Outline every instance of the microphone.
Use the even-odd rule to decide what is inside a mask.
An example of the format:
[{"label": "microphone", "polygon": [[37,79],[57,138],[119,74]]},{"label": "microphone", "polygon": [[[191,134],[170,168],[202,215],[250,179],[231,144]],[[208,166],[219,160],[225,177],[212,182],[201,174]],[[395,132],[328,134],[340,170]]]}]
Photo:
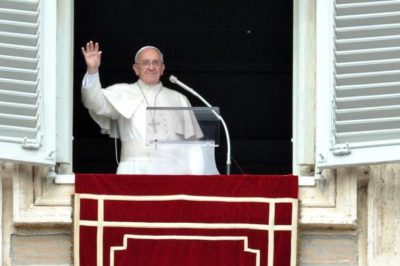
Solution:
[{"label": "microphone", "polygon": [[208,107],[212,107],[211,104],[210,104],[194,90],[180,81],[179,82],[178,78],[172,75],[170,75],[169,79],[171,83],[176,84],[190,93],[201,99]]},{"label": "microphone", "polygon": [[[223,118],[219,114],[214,111],[216,110],[211,110],[214,115],[220,120],[223,126],[225,132],[227,143],[227,152],[226,167],[226,171],[228,175],[230,174],[231,160],[231,146],[229,132],[226,124]],[[200,95],[193,89],[188,86],[180,81],[179,81],[177,77],[170,75],[169,79],[171,83],[176,84],[187,91],[201,100],[205,105],[209,107],[214,107],[209,103]]]}]

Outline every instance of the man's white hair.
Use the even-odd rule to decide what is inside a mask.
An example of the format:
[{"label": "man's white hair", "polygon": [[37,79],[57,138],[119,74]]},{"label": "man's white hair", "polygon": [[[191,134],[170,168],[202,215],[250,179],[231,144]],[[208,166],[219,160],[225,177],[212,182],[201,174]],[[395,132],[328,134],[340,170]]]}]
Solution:
[{"label": "man's white hair", "polygon": [[155,50],[159,53],[161,62],[163,63],[164,62],[163,58],[163,54],[162,53],[157,47],[153,46],[145,46],[141,48],[140,48],[135,55],[135,63],[138,62],[138,58],[141,52],[143,52],[145,50],[150,48]]}]

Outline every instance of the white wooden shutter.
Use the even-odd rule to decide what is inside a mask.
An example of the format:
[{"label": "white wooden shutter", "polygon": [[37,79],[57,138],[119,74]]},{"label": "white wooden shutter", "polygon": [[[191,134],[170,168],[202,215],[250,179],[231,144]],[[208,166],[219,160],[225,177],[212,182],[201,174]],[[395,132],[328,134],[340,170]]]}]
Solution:
[{"label": "white wooden shutter", "polygon": [[45,0],[0,0],[0,160],[8,160],[31,163],[46,164],[50,165],[55,163],[55,92],[56,87],[55,52],[56,39],[55,28],[56,4]]},{"label": "white wooden shutter", "polygon": [[317,167],[321,168],[339,166],[391,162],[400,160],[400,1],[386,0],[375,1],[367,0],[317,0],[317,136],[316,157]]}]

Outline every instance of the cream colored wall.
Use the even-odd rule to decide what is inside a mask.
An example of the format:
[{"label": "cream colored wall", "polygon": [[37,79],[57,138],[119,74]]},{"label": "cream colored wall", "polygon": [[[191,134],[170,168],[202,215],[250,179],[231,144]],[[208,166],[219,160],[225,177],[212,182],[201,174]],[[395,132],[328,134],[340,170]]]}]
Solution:
[{"label": "cream colored wall", "polygon": [[300,265],[358,265],[363,266],[370,265],[385,266],[400,265],[399,242],[400,232],[400,208],[398,203],[400,199],[400,164],[386,164],[330,170],[327,182],[327,188],[323,191],[317,192],[318,187],[300,188],[300,196],[302,203],[301,211],[300,256]]},{"label": "cream colored wall", "polygon": [[372,166],[369,171],[370,177],[368,187],[367,207],[367,212],[362,214],[367,218],[367,245],[368,261],[369,265],[400,265],[400,176],[400,168],[399,164],[392,164],[388,165]]},{"label": "cream colored wall", "polygon": [[71,209],[72,196],[74,189],[73,185],[56,185],[53,181],[47,177],[47,168],[36,166],[22,165],[10,163],[4,163],[1,168],[2,188],[2,265],[72,265],[72,207]]},{"label": "cream colored wall", "polygon": [[[72,265],[72,216],[71,199],[74,189],[73,185],[56,185],[53,179],[49,178],[47,169],[42,167],[4,163],[1,171],[3,200],[2,235],[3,265]],[[327,180],[323,191],[319,186],[311,187],[304,187],[300,189],[301,204],[300,219],[300,261],[302,265],[356,265],[357,257],[357,230],[357,183],[358,177],[365,178],[365,171],[356,169],[344,169],[340,171],[331,171],[324,173]]]},{"label": "cream colored wall", "polygon": [[[348,168],[324,171],[326,182],[323,190],[319,185],[300,188],[301,207],[300,212],[299,257],[299,265],[399,265],[398,250],[398,227],[400,212],[397,202],[400,195],[398,177],[400,173],[399,164]],[[47,168],[5,163],[1,167],[2,187],[2,257],[3,265],[72,265],[72,214],[71,199],[74,189],[73,185],[56,185],[53,179],[47,177]]]}]

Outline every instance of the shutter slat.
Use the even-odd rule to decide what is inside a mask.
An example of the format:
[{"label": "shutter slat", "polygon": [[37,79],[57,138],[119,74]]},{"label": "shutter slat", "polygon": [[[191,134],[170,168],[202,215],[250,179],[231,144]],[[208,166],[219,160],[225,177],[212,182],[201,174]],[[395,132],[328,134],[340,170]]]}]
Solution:
[{"label": "shutter slat", "polygon": [[395,106],[373,107],[352,108],[339,110],[336,113],[336,118],[338,121],[342,121],[360,119],[382,118],[389,117],[400,117],[400,105],[393,105]]},{"label": "shutter slat", "polygon": [[[400,139],[400,129],[387,129],[389,130],[371,131],[362,131],[364,132],[359,131],[343,133],[336,133],[337,143],[351,143],[352,147],[356,146],[360,147],[365,146],[383,145],[382,144],[386,143],[391,140],[395,140],[398,143]],[[377,142],[375,143],[369,143],[371,142]]]},{"label": "shutter slat", "polygon": [[336,130],[342,133],[361,131],[373,131],[391,129],[395,129],[400,128],[400,119],[397,117],[388,117],[390,118],[363,119],[351,120],[341,121],[336,123]]},{"label": "shutter slat", "polygon": [[378,0],[336,0],[337,4],[346,4],[361,3],[371,2],[375,2]]},{"label": "shutter slat", "polygon": [[391,36],[395,36],[400,35],[400,24],[385,24],[387,25],[371,26],[352,27],[346,28],[337,28],[336,31],[336,35],[337,39],[342,39],[367,38],[379,37],[386,36],[384,37]]},{"label": "shutter slat", "polygon": [[1,90],[0,91],[0,100],[1,98],[3,102],[4,101],[12,103],[16,103],[29,104],[36,105],[37,103],[37,93],[27,93],[15,91]]},{"label": "shutter slat", "polygon": [[38,59],[34,58],[19,57],[9,56],[1,56],[0,54],[0,67],[19,68],[24,69],[28,69],[33,70],[37,69]]},{"label": "shutter slat", "polygon": [[38,128],[20,127],[16,126],[12,126],[0,125],[0,129],[2,133],[2,136],[7,137],[9,137],[20,138],[20,142],[23,143],[24,138],[32,139],[36,139],[37,135]]},{"label": "shutter slat", "polygon": [[18,33],[14,34],[6,32],[2,31],[4,32],[0,32],[0,42],[5,44],[20,45],[30,46],[34,47],[37,46],[38,36],[36,35],[22,34]]},{"label": "shutter slat", "polygon": [[7,56],[16,56],[32,58],[36,58],[38,51],[38,47],[34,46],[19,45],[15,45],[5,44],[0,42],[0,54]]},{"label": "shutter slat", "polygon": [[35,81],[37,80],[38,72],[37,70],[31,70],[15,68],[10,68],[0,67],[0,77],[8,79],[22,80],[29,81]]},{"label": "shutter slat", "polygon": [[396,12],[400,11],[400,5],[398,1],[376,1],[368,2],[364,1],[360,3],[342,4],[338,3],[336,6],[336,16],[342,16],[360,14],[374,14],[379,13]]},{"label": "shutter slat", "polygon": [[1,0],[0,3],[0,8],[9,9],[13,9],[27,11],[33,11],[37,10],[38,6],[39,0],[21,0],[17,1],[7,0]]},{"label": "shutter slat", "polygon": [[385,12],[387,13],[370,14],[364,15],[366,14],[357,15],[341,16],[337,16],[336,19],[336,27],[339,28],[348,27],[361,26],[376,25],[389,24],[394,22],[392,21],[399,21],[400,13],[400,12]]},{"label": "shutter slat", "polygon": [[7,32],[8,32],[31,35],[36,35],[38,27],[37,23],[18,22],[3,20],[0,19],[0,31]]},{"label": "shutter slat", "polygon": [[362,73],[358,73],[352,74],[354,73],[336,75],[336,81],[338,86],[359,85],[365,84],[382,83],[389,82],[387,83],[398,82],[400,81],[400,70],[395,70],[397,71],[386,71],[378,72]]},{"label": "shutter slat", "polygon": [[336,104],[337,112],[344,109],[353,108],[372,107],[391,106],[396,105],[400,103],[400,93],[396,94],[392,94],[365,96],[360,96],[341,98],[337,98],[336,100]]},{"label": "shutter slat", "polygon": [[0,102],[0,113],[8,114],[21,115],[29,116],[30,115],[36,115],[36,114],[38,110],[38,106],[36,105],[32,105],[16,103],[4,102]]},{"label": "shutter slat", "polygon": [[379,95],[391,94],[395,94],[399,92],[400,90],[400,82],[388,82],[384,83],[364,84],[360,84],[348,86],[337,86],[336,89],[336,96],[339,98],[358,96]]},{"label": "shutter slat", "polygon": [[0,114],[0,125],[5,126],[13,126],[25,128],[35,128],[37,127],[38,117],[36,116],[30,116],[14,115]]},{"label": "shutter slat", "polygon": [[9,90],[19,92],[36,93],[37,86],[37,82],[35,80],[34,82],[30,81],[24,81],[18,80],[20,81],[9,79],[0,78],[0,88],[4,89],[5,90]]},{"label": "shutter slat", "polygon": [[335,44],[337,49],[340,51],[345,51],[349,52],[353,51],[366,50],[373,51],[378,48],[384,48],[399,47],[400,43],[400,35],[395,35],[393,36],[381,36],[377,37],[359,38],[344,39],[336,40]]},{"label": "shutter slat", "polygon": [[38,18],[38,12],[36,11],[29,11],[12,9],[8,9],[0,8],[0,18],[2,18],[2,20],[16,21],[28,23],[36,23],[36,22]]},{"label": "shutter slat", "polygon": [[398,59],[382,60],[378,60],[363,62],[340,63],[336,64],[336,72],[339,76],[341,74],[364,73],[374,72],[391,71],[395,71],[399,69],[400,69],[400,58]]},{"label": "shutter slat", "polygon": [[[356,50],[352,50],[348,51],[344,50],[342,51],[337,49],[335,54],[337,59],[339,59],[343,58],[343,60],[336,60],[339,62],[363,61],[374,60],[379,60],[395,58],[400,54],[400,48],[398,47],[387,47],[383,48],[376,48]],[[354,59],[358,54],[359,58],[360,59]]]},{"label": "shutter slat", "polygon": [[336,50],[335,55],[336,61],[339,62],[346,62],[376,60],[383,60],[396,58],[400,58],[400,48],[398,47],[391,47],[387,48],[380,48],[368,49],[345,51]]}]

